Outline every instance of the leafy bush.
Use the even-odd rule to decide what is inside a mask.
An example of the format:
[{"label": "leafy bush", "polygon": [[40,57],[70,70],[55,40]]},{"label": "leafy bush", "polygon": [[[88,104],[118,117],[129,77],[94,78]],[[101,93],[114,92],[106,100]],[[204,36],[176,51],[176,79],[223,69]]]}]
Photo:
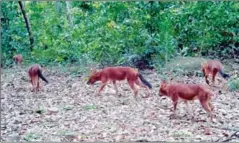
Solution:
[{"label": "leafy bush", "polygon": [[[3,14],[1,26],[2,26],[2,65],[6,65],[11,64],[11,58],[14,54],[18,53],[22,54],[26,62],[57,63],[77,63],[81,59],[82,55],[89,55],[88,59],[99,63],[103,66],[112,65],[120,65],[128,63],[133,63],[137,66],[141,66],[148,65],[152,67],[156,67],[161,66],[178,54],[185,56],[193,56],[210,55],[229,58],[232,57],[237,58],[239,54],[239,47],[238,37],[239,28],[238,17],[239,6],[238,2],[158,2],[151,1],[145,2],[69,2],[70,7],[66,8],[66,2],[24,2],[25,9],[31,25],[34,38],[34,47],[32,52],[29,47],[29,39],[24,20],[17,2],[13,1],[11,2],[1,2],[1,9]],[[136,59],[130,57],[135,54]],[[68,20],[70,16],[72,21]]]},{"label": "leafy bush", "polygon": [[228,82],[228,88],[230,91],[234,91],[239,90],[239,78],[235,79],[234,79]]}]

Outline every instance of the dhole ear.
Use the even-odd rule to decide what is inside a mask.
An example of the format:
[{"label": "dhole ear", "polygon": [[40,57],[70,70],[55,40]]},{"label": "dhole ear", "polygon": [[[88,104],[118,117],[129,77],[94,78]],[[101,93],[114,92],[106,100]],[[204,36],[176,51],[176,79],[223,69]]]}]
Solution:
[{"label": "dhole ear", "polygon": [[162,81],[161,79],[160,87],[165,88],[167,86],[167,82],[164,78]]},{"label": "dhole ear", "polygon": [[93,74],[97,72],[96,69],[91,68],[92,75]]},{"label": "dhole ear", "polygon": [[89,76],[90,74],[89,79],[90,77],[91,76],[97,72],[96,69],[90,68],[90,71]]},{"label": "dhole ear", "polygon": [[201,67],[204,67],[206,63],[207,62],[202,62],[201,65]]},{"label": "dhole ear", "polygon": [[160,89],[164,89],[165,85],[165,82],[161,82],[160,85]]},{"label": "dhole ear", "polygon": [[140,71],[136,68],[132,68],[137,72],[138,72]]}]

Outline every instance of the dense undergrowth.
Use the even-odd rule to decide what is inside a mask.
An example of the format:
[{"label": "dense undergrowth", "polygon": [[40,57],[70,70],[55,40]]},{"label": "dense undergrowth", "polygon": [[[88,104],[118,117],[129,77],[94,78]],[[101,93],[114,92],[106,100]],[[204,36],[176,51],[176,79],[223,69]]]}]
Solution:
[{"label": "dense undergrowth", "polygon": [[33,48],[30,49],[28,33],[18,2],[3,1],[1,4],[2,17],[1,18],[1,34],[2,40],[1,44],[2,50],[2,66],[5,67],[11,64],[13,54],[22,54],[25,62],[29,63],[34,62],[45,64],[58,64],[73,63],[82,64],[82,62],[96,62],[102,67],[110,65],[132,65],[141,69],[158,67],[163,65],[173,58],[177,55],[186,56],[206,56],[223,59],[227,58],[238,58],[239,52],[238,34],[239,28],[238,17],[239,7],[239,3],[231,1],[211,2],[161,2],[157,1],[147,2],[84,2],[75,1],[69,2],[64,1],[60,2],[53,1],[43,2],[36,1],[32,2],[24,2],[24,8],[30,24],[32,33],[34,39]]}]

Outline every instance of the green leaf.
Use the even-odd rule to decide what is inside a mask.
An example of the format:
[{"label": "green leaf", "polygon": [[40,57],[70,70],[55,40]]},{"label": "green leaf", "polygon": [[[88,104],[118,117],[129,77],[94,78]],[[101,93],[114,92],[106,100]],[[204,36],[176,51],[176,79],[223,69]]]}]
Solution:
[{"label": "green leaf", "polygon": [[25,139],[23,140],[29,141],[33,141],[38,139],[41,137],[39,135],[31,132],[26,134],[25,134],[23,138]]},{"label": "green leaf", "polygon": [[87,110],[92,110],[97,109],[97,106],[95,105],[87,105],[82,107],[84,108],[82,109]]}]

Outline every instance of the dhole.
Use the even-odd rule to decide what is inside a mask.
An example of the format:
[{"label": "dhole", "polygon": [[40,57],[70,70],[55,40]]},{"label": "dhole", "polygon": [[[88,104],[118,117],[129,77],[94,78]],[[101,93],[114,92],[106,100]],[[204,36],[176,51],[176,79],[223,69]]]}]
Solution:
[{"label": "dhole", "polygon": [[209,84],[209,80],[208,79],[210,73],[212,76],[212,81],[214,85],[215,79],[215,78],[218,72],[219,72],[219,73],[224,79],[228,79],[230,76],[230,75],[225,73],[222,71],[223,67],[221,63],[219,61],[213,60],[208,60],[207,62],[202,64],[201,67],[201,69],[205,77],[205,80],[207,84]]},{"label": "dhole", "polygon": [[13,60],[15,63],[16,64],[21,64],[22,62],[22,55],[20,53],[19,55],[15,55],[13,56]]},{"label": "dhole", "polygon": [[187,103],[187,101],[198,99],[204,109],[210,116],[211,122],[213,117],[212,113],[213,107],[211,103],[210,102],[212,94],[210,90],[204,85],[196,84],[190,84],[176,83],[170,84],[165,81],[162,81],[160,85],[159,94],[159,96],[166,96],[170,97],[173,102],[173,115],[175,115],[176,108],[179,100],[180,99]]},{"label": "dhole", "polygon": [[33,87],[33,91],[39,91],[39,77],[47,83],[48,83],[48,82],[44,76],[42,74],[42,67],[40,65],[36,64],[32,65],[29,69],[28,72],[31,82],[31,83]]},{"label": "dhole", "polygon": [[[116,85],[116,81],[119,81],[127,79],[127,81],[132,90],[134,91],[135,97],[138,95],[138,90],[135,85],[146,88],[148,90],[148,88],[152,88],[151,84],[143,78],[143,77],[139,72],[132,68],[128,67],[107,67],[100,71],[93,70],[87,83],[88,84],[93,84],[97,81],[101,81],[102,83],[97,95],[100,95],[100,93],[107,84],[111,81],[113,82],[114,87],[116,91],[117,94],[118,92],[118,90]],[[149,96],[149,92],[148,91],[148,96],[147,97]]]}]

